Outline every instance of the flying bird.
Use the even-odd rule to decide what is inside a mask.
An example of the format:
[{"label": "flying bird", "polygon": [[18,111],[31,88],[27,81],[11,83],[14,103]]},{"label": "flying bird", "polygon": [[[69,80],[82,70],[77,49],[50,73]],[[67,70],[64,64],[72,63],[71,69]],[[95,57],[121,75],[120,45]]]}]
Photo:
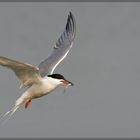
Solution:
[{"label": "flying bird", "polygon": [[21,83],[21,87],[26,89],[24,93],[17,99],[12,109],[5,113],[1,118],[2,119],[9,115],[10,118],[17,110],[23,104],[25,104],[25,108],[28,108],[32,100],[47,95],[57,88],[59,85],[63,85],[66,87],[75,85],[73,83],[66,79],[63,75],[59,74],[53,73],[55,69],[62,60],[66,57],[73,45],[74,37],[75,39],[76,28],[76,24],[75,19],[72,13],[70,12],[69,12],[66,25],[64,31],[61,35],[59,39],[57,41],[50,56],[39,64],[38,66],[34,66],[30,64],[26,63],[23,63],[6,57],[0,56],[0,65],[10,69],[12,70],[20,81]]}]

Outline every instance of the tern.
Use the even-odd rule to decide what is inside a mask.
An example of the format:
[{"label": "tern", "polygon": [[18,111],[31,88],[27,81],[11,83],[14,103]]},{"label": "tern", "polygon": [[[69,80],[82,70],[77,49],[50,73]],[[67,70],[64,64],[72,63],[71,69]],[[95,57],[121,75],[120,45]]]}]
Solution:
[{"label": "tern", "polygon": [[64,30],[60,37],[55,44],[53,48],[53,50],[50,56],[46,59],[41,62],[38,66],[34,66],[30,64],[17,61],[6,57],[0,56],[0,65],[10,69],[13,71],[19,80],[21,84],[20,88],[25,88],[25,92],[17,99],[12,109],[5,113],[1,118],[1,119],[6,117],[8,114],[10,118],[19,108],[23,104],[25,104],[25,108],[28,108],[32,100],[47,95],[53,91],[60,85],[64,85],[64,87],[73,86],[74,84],[68,80],[62,75],[61,74],[53,73],[55,69],[62,60],[66,57],[73,45],[74,40],[76,31],[76,24],[75,19],[72,13],[70,12],[69,12],[66,25]]}]

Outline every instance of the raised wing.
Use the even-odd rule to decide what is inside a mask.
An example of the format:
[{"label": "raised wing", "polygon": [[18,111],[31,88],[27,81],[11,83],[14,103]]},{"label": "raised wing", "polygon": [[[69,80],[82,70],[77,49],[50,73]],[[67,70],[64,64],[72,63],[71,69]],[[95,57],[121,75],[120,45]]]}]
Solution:
[{"label": "raised wing", "polygon": [[10,69],[14,71],[16,75],[19,79],[23,85],[23,86],[27,87],[33,85],[31,84],[37,83],[39,82],[41,77],[39,73],[39,69],[29,64],[22,63],[15,60],[10,59],[2,56],[0,56],[0,65],[1,65]]},{"label": "raised wing", "polygon": [[64,31],[61,35],[57,42],[56,41],[56,45],[54,46],[52,54],[46,59],[39,64],[39,67],[40,75],[43,77],[48,74],[52,74],[55,69],[60,62],[66,57],[71,48],[73,44],[73,41],[75,37],[76,27],[76,25],[74,17],[71,12],[70,12],[67,19],[67,23]]}]

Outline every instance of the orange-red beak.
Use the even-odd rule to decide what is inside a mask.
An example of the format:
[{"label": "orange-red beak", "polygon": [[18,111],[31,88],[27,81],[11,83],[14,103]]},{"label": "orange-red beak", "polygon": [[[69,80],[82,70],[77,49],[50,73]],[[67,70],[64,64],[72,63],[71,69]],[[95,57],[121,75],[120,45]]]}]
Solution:
[{"label": "orange-red beak", "polygon": [[67,86],[70,85],[70,86],[74,86],[75,85],[71,82],[67,80],[61,80],[62,83]]}]

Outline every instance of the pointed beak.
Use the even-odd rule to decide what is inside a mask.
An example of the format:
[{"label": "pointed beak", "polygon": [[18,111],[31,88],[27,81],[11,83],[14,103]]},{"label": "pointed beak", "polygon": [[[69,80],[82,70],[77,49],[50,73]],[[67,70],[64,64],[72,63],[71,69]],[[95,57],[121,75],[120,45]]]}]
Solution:
[{"label": "pointed beak", "polygon": [[70,86],[74,86],[74,83],[70,82],[70,84],[69,82]]},{"label": "pointed beak", "polygon": [[73,86],[75,85],[71,82],[67,80],[63,80],[61,81],[64,85],[69,86]]}]

